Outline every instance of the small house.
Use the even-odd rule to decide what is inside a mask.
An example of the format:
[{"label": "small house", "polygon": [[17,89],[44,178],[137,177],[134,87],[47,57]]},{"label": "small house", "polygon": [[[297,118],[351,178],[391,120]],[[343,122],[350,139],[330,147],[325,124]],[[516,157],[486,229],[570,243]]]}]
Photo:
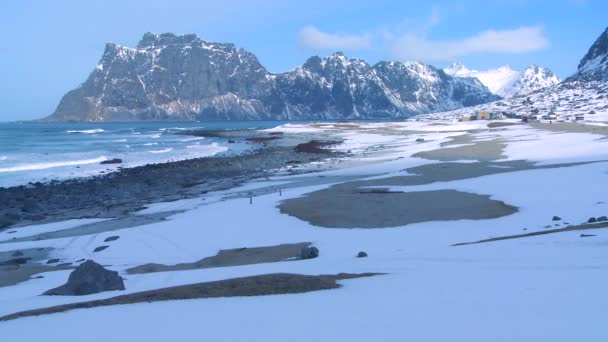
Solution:
[{"label": "small house", "polygon": [[490,120],[490,112],[484,111],[480,111],[478,112],[477,113],[477,119],[480,120]]},{"label": "small house", "polygon": [[476,116],[470,115],[462,115],[459,120],[460,121],[471,121],[476,120]]},{"label": "small house", "polygon": [[578,115],[575,115],[575,119],[576,121],[580,121],[584,120],[584,115],[580,114],[576,114]]}]

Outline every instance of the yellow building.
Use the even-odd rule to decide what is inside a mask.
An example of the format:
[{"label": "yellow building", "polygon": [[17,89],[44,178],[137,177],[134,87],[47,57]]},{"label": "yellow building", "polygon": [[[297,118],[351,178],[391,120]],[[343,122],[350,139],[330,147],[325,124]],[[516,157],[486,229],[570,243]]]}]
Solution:
[{"label": "yellow building", "polygon": [[482,120],[490,120],[490,112],[485,111],[481,111],[477,113],[477,119]]}]

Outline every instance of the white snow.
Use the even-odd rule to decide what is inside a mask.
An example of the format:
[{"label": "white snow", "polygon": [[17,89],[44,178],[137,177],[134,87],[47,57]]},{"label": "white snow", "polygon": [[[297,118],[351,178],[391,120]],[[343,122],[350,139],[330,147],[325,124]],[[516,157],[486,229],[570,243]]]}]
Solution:
[{"label": "white snow", "polygon": [[[433,162],[411,157],[416,151],[436,149],[450,137],[471,133],[476,140],[503,139],[508,159],[527,159],[545,164],[568,161],[608,160],[608,141],[587,133],[556,133],[521,125],[488,130],[484,122],[435,124],[437,122],[419,122],[359,124],[359,128],[339,129],[331,125],[288,124],[272,130],[288,132],[331,132],[346,140],[335,149],[357,151],[346,159],[374,161],[351,168],[306,175],[275,177],[197,199],[152,205],[146,211],[155,212],[183,209],[188,211],[172,216],[167,221],[111,232],[121,237],[102,252],[91,253],[110,233],[52,240],[0,244],[0,250],[40,247],[56,247],[53,256],[72,262],[77,258],[93,258],[124,276],[127,290],[80,297],[45,297],[38,294],[65,281],[70,271],[46,272],[43,279],[33,279],[15,286],[0,287],[0,314],[72,302],[104,298],[156,288],[244,276],[279,272],[314,274],[381,272],[387,275],[342,281],[343,288],[302,294],[172,301],[85,309],[0,323],[1,335],[12,342],[38,340],[105,341],[109,339],[159,341],[243,341],[408,341],[605,341],[608,337],[604,322],[608,298],[605,288],[608,254],[608,232],[600,229],[585,232],[598,236],[582,239],[577,231],[453,248],[451,244],[545,229],[546,225],[564,227],[563,221],[551,221],[554,214],[575,225],[591,216],[608,215],[608,196],[603,185],[608,179],[608,161],[558,168],[505,173],[457,181],[391,189],[405,191],[448,189],[484,194],[520,208],[517,213],[496,219],[429,222],[388,229],[324,229],[279,212],[276,206],[285,199],[297,197],[332,185],[314,182],[325,177],[387,177],[402,173],[404,168]],[[322,251],[318,259],[186,271],[128,275],[124,269],[152,261],[167,264],[194,261],[215,254],[219,249],[262,246],[310,241]],[[286,187],[281,196],[274,192],[249,198],[231,196],[236,193],[274,186],[285,186],[298,180],[300,186]],[[369,258],[354,258],[358,251],[367,251]],[[421,136],[425,142],[415,142]]]}]

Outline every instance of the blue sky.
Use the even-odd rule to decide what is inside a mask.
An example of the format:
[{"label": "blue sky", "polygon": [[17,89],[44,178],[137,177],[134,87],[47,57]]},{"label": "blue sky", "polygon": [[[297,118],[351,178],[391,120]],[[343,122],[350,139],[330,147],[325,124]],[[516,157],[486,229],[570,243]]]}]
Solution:
[{"label": "blue sky", "polygon": [[562,78],[574,72],[580,59],[608,24],[608,2],[600,0],[580,0],[394,1],[376,0],[372,1],[316,0],[301,1],[247,0],[199,1],[195,0],[145,1],[110,0],[68,1],[25,0],[5,2],[0,13],[0,121],[24,120],[45,116],[52,112],[63,94],[83,82],[100,58],[106,41],[134,47],[145,31],[157,32],[194,33],[207,40],[234,43],[253,52],[271,72],[285,71],[303,63],[311,54],[326,55],[338,50],[344,51],[348,56],[361,57],[372,63],[382,60],[419,60],[442,68],[456,59],[471,68],[486,69],[508,64],[519,70],[531,64],[547,65]]}]

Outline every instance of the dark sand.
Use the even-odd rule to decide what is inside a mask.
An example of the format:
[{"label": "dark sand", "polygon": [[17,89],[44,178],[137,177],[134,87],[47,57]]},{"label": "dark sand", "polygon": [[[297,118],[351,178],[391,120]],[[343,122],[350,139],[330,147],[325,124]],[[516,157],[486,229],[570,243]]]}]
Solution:
[{"label": "dark sand", "polygon": [[581,123],[571,122],[558,122],[548,123],[542,122],[544,123],[531,123],[530,126],[537,128],[546,130],[554,132],[565,133],[588,133],[602,135],[605,137],[608,137],[608,126],[602,126],[585,124]]},{"label": "dark sand", "polygon": [[[165,220],[169,216],[179,213],[181,211],[170,211],[165,212],[141,215],[129,215],[110,220],[87,224],[68,229],[49,232],[39,234],[10,240],[0,241],[0,243],[10,243],[28,241],[38,241],[52,239],[82,236],[118,230],[126,228],[131,228],[149,224]],[[16,228],[19,229],[27,229],[27,227],[23,228]]]},{"label": "dark sand", "polygon": [[53,271],[69,269],[73,269],[75,267],[59,263],[62,260],[58,260],[59,265],[46,265],[41,263],[48,258],[52,248],[32,248],[30,249],[24,249],[0,252],[0,287],[16,285],[21,282],[26,281],[36,274]]},{"label": "dark sand", "polygon": [[[468,160],[487,161],[493,161],[506,158],[503,153],[506,143],[499,139],[491,140],[475,141],[473,136],[469,135],[461,135],[453,138],[449,141],[441,144],[441,148],[435,150],[419,152],[412,156],[431,160],[450,161]],[[464,146],[449,147],[452,145],[459,145],[467,144]]]},{"label": "dark sand", "polygon": [[553,234],[572,231],[581,231],[586,230],[608,228],[608,222],[601,222],[603,223],[584,224],[572,226],[561,228],[538,231],[523,234],[519,234],[499,237],[480,240],[472,242],[469,242],[453,244],[452,246],[461,246],[484,243],[500,241],[504,240],[517,239],[536,236],[542,235]]},{"label": "dark sand", "polygon": [[338,280],[350,279],[380,275],[376,273],[352,274],[341,273],[336,275],[322,275],[316,276],[292,274],[271,274],[229,279],[160,289],[123,295],[106,299],[62,305],[39,309],[24,311],[0,317],[0,321],[6,321],[19,318],[64,312],[76,309],[81,309],[105,306],[161,301],[241,296],[256,296],[280,294],[292,294],[339,288]]},{"label": "dark sand", "polygon": [[308,196],[286,201],[279,206],[282,212],[299,218],[317,226],[332,228],[377,228],[394,227],[423,222],[468,219],[487,219],[505,216],[517,212],[517,208],[498,201],[492,200],[487,196],[450,190],[439,190],[419,192],[396,192],[362,191],[357,194],[340,192],[334,193],[332,197]]},{"label": "dark sand", "polygon": [[407,169],[414,176],[399,176],[369,180],[354,181],[337,184],[331,187],[310,193],[298,198],[289,199],[281,203],[278,207],[282,212],[321,227],[334,228],[383,228],[401,226],[414,223],[443,220],[480,219],[496,218],[514,213],[517,209],[502,202],[492,200],[485,196],[449,190],[405,193],[400,192],[370,191],[367,187],[424,185],[436,182],[446,182],[508,172],[574,166],[584,163],[577,163],[537,166],[525,161],[510,161],[506,162],[449,163],[429,164]]},{"label": "dark sand", "polygon": [[209,268],[246,265],[262,263],[278,262],[293,258],[299,258],[302,248],[307,247],[312,243],[304,242],[305,243],[285,244],[275,246],[248,248],[241,248],[224,250],[220,250],[218,254],[214,256],[205,258],[195,262],[172,265],[154,264],[153,263],[137,266],[127,270],[128,274],[136,274],[171,271],[178,271]]}]

